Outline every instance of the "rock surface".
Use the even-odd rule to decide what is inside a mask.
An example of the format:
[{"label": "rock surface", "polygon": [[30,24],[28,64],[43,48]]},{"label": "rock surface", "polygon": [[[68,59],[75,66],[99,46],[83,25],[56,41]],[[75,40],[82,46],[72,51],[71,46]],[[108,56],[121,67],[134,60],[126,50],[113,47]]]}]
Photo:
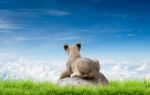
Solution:
[{"label": "rock surface", "polygon": [[89,85],[98,86],[99,82],[95,80],[89,80],[83,79],[79,77],[68,77],[58,80],[58,82],[56,82],[60,85],[64,85],[62,86],[69,85]]},{"label": "rock surface", "polygon": [[67,85],[74,85],[72,86],[77,85],[84,85],[95,86],[104,85],[108,85],[108,81],[102,73],[99,73],[102,75],[100,80],[102,81],[100,81],[93,79],[83,79],[79,77],[69,77],[63,78],[57,81],[57,84],[60,85],[64,86]]}]

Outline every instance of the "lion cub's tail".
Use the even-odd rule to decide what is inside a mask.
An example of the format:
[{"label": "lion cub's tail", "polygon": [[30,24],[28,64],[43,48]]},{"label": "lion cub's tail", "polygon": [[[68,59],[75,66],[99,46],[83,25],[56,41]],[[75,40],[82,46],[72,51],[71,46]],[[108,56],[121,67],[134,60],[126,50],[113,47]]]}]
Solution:
[{"label": "lion cub's tail", "polygon": [[103,73],[99,72],[99,74],[98,78],[99,76],[98,80],[100,83],[101,84],[105,86],[106,86],[110,83],[109,82],[106,77],[105,77]]}]

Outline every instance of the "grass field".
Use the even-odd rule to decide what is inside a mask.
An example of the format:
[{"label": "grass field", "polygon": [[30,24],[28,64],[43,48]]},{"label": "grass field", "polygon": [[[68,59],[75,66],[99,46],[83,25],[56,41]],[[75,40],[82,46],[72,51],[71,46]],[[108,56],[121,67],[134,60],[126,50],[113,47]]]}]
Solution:
[{"label": "grass field", "polygon": [[66,87],[59,86],[55,84],[53,84],[49,82],[35,82],[27,80],[0,80],[0,95],[150,95],[150,81],[140,81],[136,80],[118,81],[111,81],[109,86],[105,87],[96,87],[74,86],[75,87],[69,86],[64,86]]}]

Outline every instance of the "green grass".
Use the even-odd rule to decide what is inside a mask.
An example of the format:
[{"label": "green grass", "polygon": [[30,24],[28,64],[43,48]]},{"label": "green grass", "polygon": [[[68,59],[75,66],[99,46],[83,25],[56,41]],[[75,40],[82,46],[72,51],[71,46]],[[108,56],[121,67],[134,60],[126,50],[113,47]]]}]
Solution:
[{"label": "green grass", "polygon": [[35,82],[27,80],[0,80],[0,95],[150,95],[150,81],[140,81],[136,80],[118,81],[110,81],[110,85],[106,87],[102,87],[80,86],[59,86],[55,84],[48,82]]}]

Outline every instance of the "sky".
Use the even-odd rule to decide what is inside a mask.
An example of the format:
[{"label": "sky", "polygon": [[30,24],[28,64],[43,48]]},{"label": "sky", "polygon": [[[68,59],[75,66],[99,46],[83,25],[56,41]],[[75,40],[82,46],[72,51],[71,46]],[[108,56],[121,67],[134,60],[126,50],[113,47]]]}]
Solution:
[{"label": "sky", "polygon": [[150,0],[0,0],[0,78],[5,79],[13,78],[14,79],[24,79],[24,78],[36,80],[51,80],[56,81],[61,73],[65,68],[65,63],[67,59],[67,55],[65,52],[63,47],[64,43],[68,43],[69,45],[73,45],[77,43],[77,42],[81,42],[81,55],[88,58],[99,59],[101,67],[101,72],[105,74],[108,79],[114,79],[135,78],[141,79],[150,78],[149,69],[150,71],[150,5]]},{"label": "sky", "polygon": [[149,52],[150,44],[149,45],[150,37],[150,4],[150,0],[88,0],[0,0],[0,51],[1,55],[6,55],[25,56],[33,58],[46,59],[65,58],[66,55],[63,48],[64,43],[72,44],[76,44],[77,42],[81,42],[82,46],[81,52],[83,56],[91,57],[110,58],[129,58],[133,59],[140,58],[150,58],[150,50]]}]

